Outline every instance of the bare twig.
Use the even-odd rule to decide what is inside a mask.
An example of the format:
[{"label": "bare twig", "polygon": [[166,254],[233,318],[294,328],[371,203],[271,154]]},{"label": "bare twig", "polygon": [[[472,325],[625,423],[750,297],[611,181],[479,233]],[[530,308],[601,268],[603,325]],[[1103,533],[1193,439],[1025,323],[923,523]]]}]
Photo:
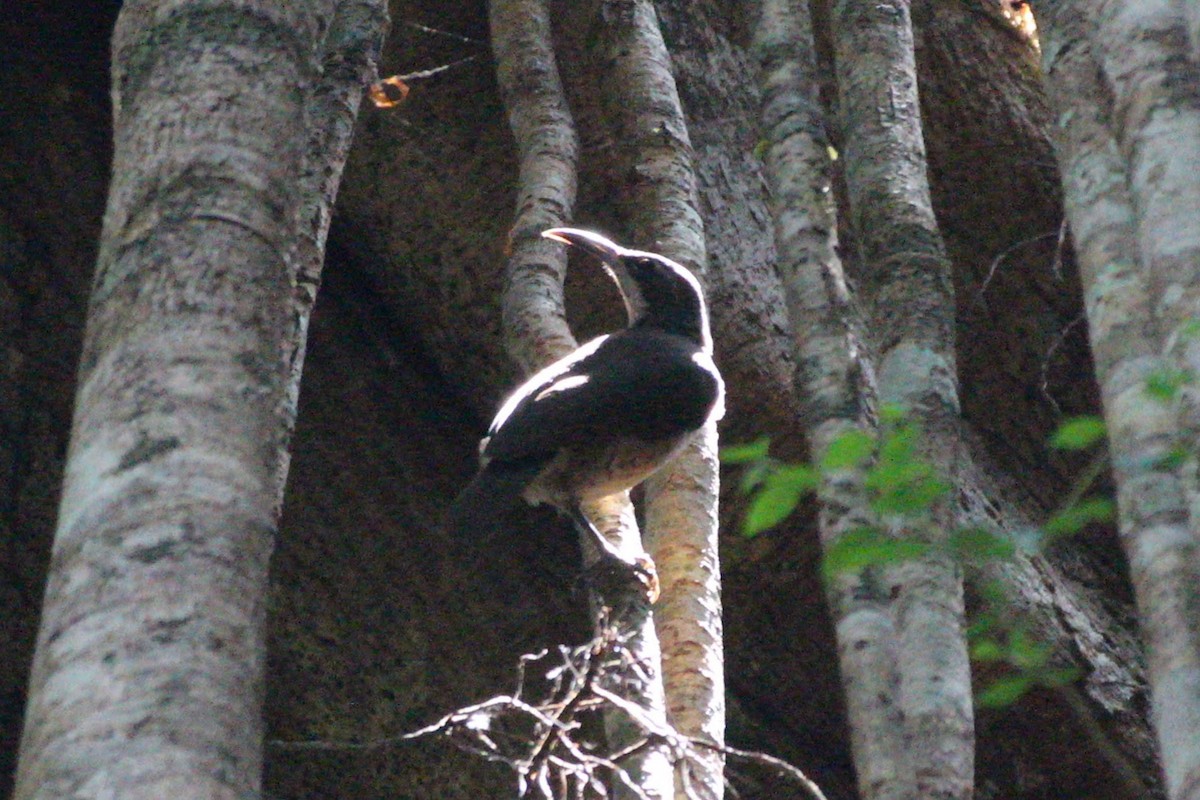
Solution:
[{"label": "bare twig", "polygon": [[1041,367],[1039,390],[1055,411],[1056,416],[1061,418],[1063,414],[1061,407],[1049,391],[1050,368],[1056,353],[1063,345],[1072,331],[1085,319],[1085,314],[1082,312],[1064,326],[1053,339],[1045,354]]},{"label": "bare twig", "polygon": [[[739,758],[773,770],[802,784],[816,800],[826,800],[820,789],[795,766],[773,756],[739,749],[682,734],[668,723],[658,721],[648,710],[608,688],[627,674],[632,657],[627,638],[610,627],[584,646],[556,648],[558,662],[548,666],[543,674],[540,700],[527,700],[518,695],[528,690],[528,667],[549,657],[547,650],[521,656],[518,666],[518,692],[512,695],[499,695],[447,714],[435,722],[410,733],[362,742],[330,741],[269,741],[273,748],[285,750],[376,750],[431,736],[443,737],[460,750],[508,767],[517,779],[519,797],[535,796],[549,800],[611,795],[610,788],[617,783],[639,800],[650,800],[650,796],[622,763],[648,749],[665,749],[689,799],[712,800],[713,796],[705,781],[693,782],[693,769],[704,770],[703,752]],[[581,737],[588,721],[614,712],[628,718],[640,735],[633,741],[607,748]]]},{"label": "bare twig", "polygon": [[[1001,251],[991,262],[985,278],[976,293],[976,304],[982,304],[984,295],[995,275],[1000,265],[1010,256],[1018,250],[1044,240],[1056,237],[1061,244],[1064,234],[1065,228],[1061,226],[1058,230],[1045,232],[1029,238],[1018,241]],[[1060,264],[1061,245],[1056,252],[1055,264]],[[1057,269],[1054,273],[1059,276]]]},{"label": "bare twig", "polygon": [[411,21],[406,21],[401,23],[402,25],[422,32],[445,37],[457,40],[461,42],[479,45],[486,43],[454,32],[442,30]]}]

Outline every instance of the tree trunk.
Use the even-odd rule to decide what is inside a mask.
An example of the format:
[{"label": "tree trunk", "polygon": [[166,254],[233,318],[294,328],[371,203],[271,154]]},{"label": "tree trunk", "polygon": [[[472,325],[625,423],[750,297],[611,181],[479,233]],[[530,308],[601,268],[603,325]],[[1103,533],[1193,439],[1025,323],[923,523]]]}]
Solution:
[{"label": "tree trunk", "polygon": [[[308,130],[303,126],[318,46],[330,22],[332,6],[319,4],[241,9],[199,2],[162,15],[152,3],[125,5],[114,35],[115,169],[90,306],[64,488],[33,671],[16,797],[239,797],[257,793],[261,778],[263,681],[267,576],[286,464],[279,451],[290,425],[285,350],[295,354],[304,320],[292,310],[298,203]],[[328,213],[311,229],[311,250],[321,250]],[[326,192],[307,191],[331,205],[340,159]]]},{"label": "tree trunk", "polygon": [[[589,635],[582,601],[564,589],[578,572],[579,551],[570,532],[539,511],[514,518],[515,533],[499,542],[448,539],[439,528],[441,509],[469,477],[486,417],[519,373],[503,351],[499,297],[519,164],[488,55],[486,4],[404,3],[393,7],[399,23],[385,59],[394,71],[420,71],[475,58],[412,84],[404,106],[364,114],[344,182],[322,293],[313,321],[282,536],[272,565],[266,711],[272,739],[372,742],[418,727],[454,708],[510,688],[516,655]],[[917,0],[912,10],[931,198],[954,270],[958,375],[964,420],[955,435],[962,448],[961,519],[1018,530],[1036,525],[1061,498],[1080,462],[1043,446],[1061,416],[1098,409],[1079,292],[1070,248],[1059,249],[1058,186],[1033,51],[1010,28],[960,0]],[[14,645],[4,653],[6,706],[19,707],[50,543],[71,380],[102,202],[107,65],[95,44],[112,23],[103,7],[47,9],[0,20],[6,57],[0,113],[0,230],[8,230],[0,275],[0,411],[4,546],[0,617]],[[718,361],[731,391],[721,436],[734,443],[772,432],[774,454],[799,460],[807,450],[783,285],[777,275],[767,191],[757,151],[760,107],[749,55],[749,18],[740,7],[658,1],[656,6],[690,141],[704,235]],[[1128,798],[1113,753],[1160,797],[1122,558],[1112,531],[1098,527],[1041,559],[1002,567],[1035,631],[1084,669],[1079,704],[1052,690],[1034,691],[1012,708],[977,714],[977,795],[989,798]],[[726,480],[721,536],[730,742],[783,755],[810,771],[831,799],[856,797],[831,622],[824,609],[815,514],[807,513],[751,540],[737,534],[745,498]],[[341,796],[472,797],[511,794],[509,777],[435,742],[327,752],[268,750],[266,786],[270,797]],[[637,180],[610,156],[616,144],[601,102],[608,77],[586,3],[551,3],[552,45],[580,140],[577,224],[621,232],[618,212]],[[621,325],[619,302],[604,278],[573,269],[566,282],[566,318],[582,338]],[[792,787],[735,760],[728,772],[743,797],[791,797]],[[816,3],[817,78],[829,99],[829,25]],[[862,285],[853,230],[838,230],[850,287]],[[10,714],[0,724],[11,738],[20,722]]]}]

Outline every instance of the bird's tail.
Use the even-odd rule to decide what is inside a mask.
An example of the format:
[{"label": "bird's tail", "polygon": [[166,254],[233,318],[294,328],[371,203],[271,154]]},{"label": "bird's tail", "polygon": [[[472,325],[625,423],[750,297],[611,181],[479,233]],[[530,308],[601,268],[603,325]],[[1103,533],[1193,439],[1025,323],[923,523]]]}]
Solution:
[{"label": "bird's tail", "polygon": [[521,492],[537,472],[537,467],[499,469],[489,467],[481,470],[460,493],[450,506],[445,519],[445,528],[455,536],[489,539],[502,526],[504,516],[519,503]]}]

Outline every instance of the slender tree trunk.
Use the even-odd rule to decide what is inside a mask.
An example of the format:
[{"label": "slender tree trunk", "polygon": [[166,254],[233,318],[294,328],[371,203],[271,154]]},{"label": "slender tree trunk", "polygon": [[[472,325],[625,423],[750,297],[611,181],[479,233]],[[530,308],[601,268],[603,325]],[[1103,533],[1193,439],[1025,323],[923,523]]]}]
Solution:
[{"label": "slender tree trunk", "polygon": [[365,87],[377,78],[377,65],[390,22],[386,0],[337,0],[337,9],[322,47],[320,80],[314,85],[305,105],[306,147],[299,186],[299,208],[291,321],[294,327],[285,338],[285,358],[289,371],[284,401],[279,410],[281,428],[286,432],[279,445],[278,493],[281,505],[290,462],[292,433],[295,427],[310,320],[320,286],[327,240],[334,208]]},{"label": "slender tree trunk", "polygon": [[[670,722],[683,734],[723,745],[725,722],[725,684],[718,542],[717,496],[719,487],[716,420],[705,426],[674,462],[646,482],[646,541],[657,565],[663,592],[653,619],[661,643],[666,701]],[[671,64],[652,1],[599,2],[597,51],[610,70],[604,82],[606,108],[619,146],[614,154],[621,167],[613,173],[635,175],[620,207],[637,245],[653,249],[687,266],[704,283],[707,263],[703,221],[699,209],[691,143]],[[720,798],[724,790],[724,759],[717,751],[702,751],[689,776],[707,797]],[[683,798],[683,786],[677,783],[675,796]]]},{"label": "slender tree trunk", "polygon": [[1177,0],[1176,4],[1182,11],[1186,22],[1189,48],[1191,60],[1195,63],[1200,65],[1200,5],[1189,0]]},{"label": "slender tree trunk", "polygon": [[[344,150],[344,140],[325,162],[309,151],[308,166],[323,174],[314,181],[302,178],[309,133],[303,121],[322,126],[336,122],[311,95],[318,48],[331,21],[333,2],[240,5],[195,1],[166,9],[152,2],[127,2],[114,32],[114,172],[88,320],[64,489],[31,685],[16,797],[239,798],[257,795],[261,769],[265,591],[287,459],[279,456],[291,427],[305,316],[292,304],[296,262],[318,263]],[[318,190],[326,209],[306,228],[311,240],[295,254],[300,193]],[[373,59],[383,19],[375,7],[375,28],[338,56]],[[349,138],[348,120],[326,142]],[[350,119],[358,102],[341,87]],[[360,70],[352,66],[347,83],[358,86]]]},{"label": "slender tree trunk", "polygon": [[[846,135],[844,149],[848,194],[865,270],[865,293],[880,351],[878,377],[880,403],[900,405],[922,425],[926,441],[923,455],[954,482],[958,447],[956,433],[959,409],[953,327],[955,311],[949,261],[932,211],[918,102],[911,22],[907,0],[865,4],[847,1],[835,2],[833,16],[839,94]],[[973,790],[973,714],[970,674],[964,630],[961,573],[952,559],[945,554],[922,557],[889,570],[892,617],[896,627],[900,709],[903,715],[907,748],[915,768],[918,797],[969,798]],[[905,532],[936,543],[945,538],[954,520],[951,504],[945,499],[935,504],[923,529]]]},{"label": "slender tree trunk", "polygon": [[[548,9],[542,0],[492,0],[490,18],[498,75],[513,133],[520,152],[520,181],[516,215],[509,237],[511,254],[506,272],[504,300],[505,337],[508,352],[528,373],[572,351],[578,345],[566,324],[563,289],[567,255],[562,247],[541,237],[543,229],[572,223],[577,181],[576,164],[578,145],[573,123],[556,67]],[[667,720],[662,681],[662,660],[650,610],[637,601],[613,623],[628,631],[626,645],[641,668],[620,671],[618,686],[607,687],[644,709],[649,717],[661,723]],[[663,800],[671,795],[672,766],[662,745],[638,748],[617,763],[637,790],[615,779],[610,788],[618,796],[628,793]],[[622,555],[630,560],[645,552],[628,493],[588,504],[585,512]],[[606,709],[605,724],[611,750],[622,750],[642,739],[646,732],[620,709]],[[585,538],[581,545],[588,554],[595,546]]]},{"label": "slender tree trunk", "polygon": [[[815,46],[807,3],[793,0],[761,0],[755,37],[762,101],[762,127],[768,146],[764,168],[770,183],[779,271],[786,291],[795,344],[798,389],[807,402],[802,419],[814,454],[819,456],[843,433],[873,427],[868,409],[875,405],[874,370],[861,339],[862,321],[853,309],[837,247],[837,223],[828,140],[824,134],[825,116],[818,99]],[[863,798],[914,798],[915,777],[907,748],[898,697],[895,630],[886,598],[873,593],[861,578],[846,576],[828,585],[828,600],[837,628],[839,664],[846,697],[854,762]],[[848,531],[874,523],[864,507],[860,484],[849,475],[829,481],[822,491],[819,519],[822,543],[832,546]]]},{"label": "slender tree trunk", "polygon": [[[818,102],[811,21],[806,6],[785,0],[763,1],[756,36],[763,100],[763,127],[769,146],[765,168],[771,182],[776,244],[795,337],[798,387],[808,401],[803,419],[815,454],[822,454],[842,433],[873,426],[867,410],[875,405],[873,369],[855,330],[856,323],[836,246],[837,223],[823,113]],[[896,661],[896,633],[886,597],[874,595],[860,579],[844,578],[830,583],[829,601],[837,626],[839,656],[860,790],[865,798],[914,797],[915,779],[898,701],[899,677]],[[861,488],[854,480],[834,480],[822,490],[820,520],[822,543],[835,544],[843,533],[872,522],[863,506]]]},{"label": "slender tree trunk", "polygon": [[[1170,798],[1200,798],[1200,598],[1195,591],[1200,578],[1194,489],[1189,531],[1189,490],[1172,455],[1187,441],[1195,448],[1195,397],[1180,418],[1176,403],[1155,400],[1147,390],[1154,373],[1163,374],[1169,352],[1180,357],[1180,368],[1194,367],[1200,348],[1183,330],[1197,319],[1200,290],[1196,271],[1200,252],[1200,179],[1200,128],[1188,92],[1195,92],[1200,69],[1187,61],[1183,20],[1167,2],[1085,4],[1066,0],[1047,4],[1038,17],[1044,29],[1044,61],[1051,97],[1059,113],[1058,146],[1068,210],[1084,283],[1090,333],[1103,395],[1119,503],[1121,538],[1128,556],[1147,647],[1154,724],[1158,735]],[[1181,434],[1190,423],[1192,436]]]}]

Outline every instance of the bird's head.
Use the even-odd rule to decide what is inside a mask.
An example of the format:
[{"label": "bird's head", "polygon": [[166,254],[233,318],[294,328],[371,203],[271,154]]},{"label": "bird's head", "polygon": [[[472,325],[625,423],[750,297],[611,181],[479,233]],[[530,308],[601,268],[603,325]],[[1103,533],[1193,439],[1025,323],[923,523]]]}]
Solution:
[{"label": "bird's head", "polygon": [[545,238],[575,246],[597,257],[617,284],[627,308],[630,328],[641,325],[652,326],[691,339],[709,353],[712,349],[707,310],[700,284],[692,273],[681,265],[659,254],[625,248],[594,232],[571,228],[552,228],[541,233]]}]

